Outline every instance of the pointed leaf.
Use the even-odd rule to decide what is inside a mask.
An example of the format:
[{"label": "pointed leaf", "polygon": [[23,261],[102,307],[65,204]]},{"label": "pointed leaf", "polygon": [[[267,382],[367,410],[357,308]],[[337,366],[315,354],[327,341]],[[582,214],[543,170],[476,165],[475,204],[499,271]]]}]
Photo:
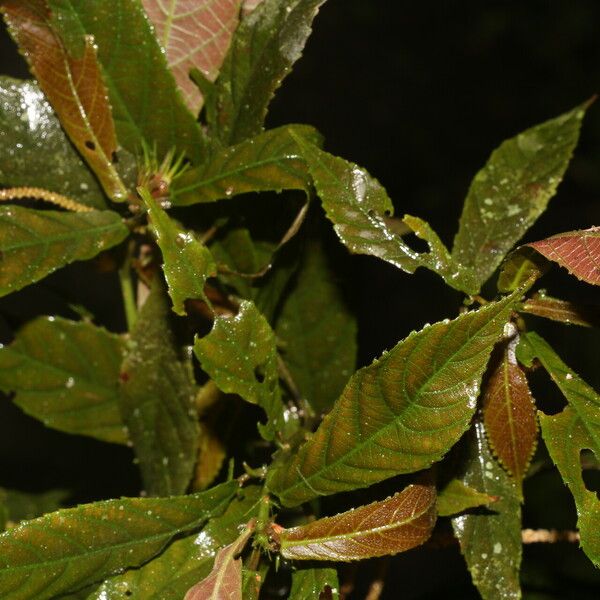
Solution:
[{"label": "pointed leaf", "polygon": [[68,140],[50,105],[37,85],[31,81],[21,81],[6,77],[0,77],[0,162],[0,185],[8,187],[30,186],[43,188],[69,197],[86,206],[99,209],[107,208],[102,190],[97,181]]},{"label": "pointed leaf", "polygon": [[401,492],[385,500],[360,507],[332,517],[323,518],[308,524],[284,530],[280,535],[280,552],[284,558],[298,560],[329,560],[346,562],[399,553],[420,545],[429,538],[436,520],[435,502],[436,498],[435,488],[421,485],[411,485]]},{"label": "pointed leaf", "polygon": [[571,302],[552,297],[540,292],[531,297],[520,305],[519,310],[521,312],[549,319],[563,323],[577,325],[585,327],[592,327],[600,325],[600,307],[596,306],[575,304]]},{"label": "pointed leaf", "polygon": [[560,414],[549,416],[539,413],[543,437],[549,452],[561,475],[574,497],[578,516],[578,525],[583,550],[596,566],[600,567],[600,502],[595,493],[587,489],[582,476],[581,455],[582,450],[591,450],[598,461],[600,458],[600,395],[567,366],[556,354],[552,348],[537,333],[531,332],[523,336],[518,348],[518,359],[529,365],[534,357],[538,359],[567,399],[569,405]]},{"label": "pointed leaf", "polygon": [[72,141],[99,179],[108,196],[115,200],[126,200],[126,190],[117,173],[112,161],[117,147],[114,124],[106,90],[100,71],[93,38],[82,38],[77,50],[73,48],[67,49],[54,22],[46,0],[3,0],[1,8],[9,27],[9,31],[19,46],[39,84],[58,115],[62,125]]},{"label": "pointed leaf", "polygon": [[504,142],[492,154],[486,165],[474,178],[465,201],[459,229],[455,239],[452,255],[455,262],[471,270],[474,280],[473,294],[490,277],[507,253],[545,210],[549,201],[553,197],[566,170],[578,139],[582,120],[589,101],[556,118],[531,128]]},{"label": "pointed leaf", "polygon": [[14,402],[28,414],[42,421],[46,426],[70,433],[90,436],[104,441],[125,444],[129,438],[120,413],[118,379],[124,348],[123,339],[87,322],[73,322],[56,317],[41,317],[29,323],[19,331],[15,340],[11,345],[0,349],[0,386],[4,391],[16,391]]},{"label": "pointed leaf", "polygon": [[355,368],[357,351],[357,325],[338,287],[321,245],[313,240],[308,246],[295,286],[290,292],[281,309],[276,328],[278,338],[284,342],[283,357],[299,390],[317,412],[327,412],[341,392]]},{"label": "pointed leaf", "polygon": [[211,333],[202,338],[196,338],[194,351],[203,369],[223,392],[237,394],[247,401],[260,406],[265,410],[268,418],[267,424],[260,427],[261,433],[267,440],[273,440],[279,432],[288,430],[279,385],[275,336],[267,321],[251,301],[241,301],[238,314],[234,317],[216,317]]},{"label": "pointed leaf", "polygon": [[456,443],[468,426],[474,412],[482,375],[491,352],[520,293],[511,296],[476,311],[464,314],[452,321],[440,322],[413,333],[370,365],[356,372],[316,432],[293,456],[289,456],[270,471],[267,481],[270,489],[279,496],[285,506],[294,506],[317,496],[364,487],[401,473],[413,472],[427,467],[439,460]]},{"label": "pointed leaf", "polygon": [[170,314],[165,291],[161,281],[155,277],[150,294],[140,312],[134,329],[131,333],[130,349],[121,369],[121,408],[124,421],[128,427],[147,491],[151,495],[167,495],[183,493],[190,483],[196,458],[199,429],[193,403],[196,389],[192,371],[180,359],[168,319]]},{"label": "pointed leaf", "polygon": [[474,488],[467,485],[459,479],[453,479],[438,493],[437,502],[437,510],[438,516],[449,516],[461,513],[466,510],[495,502],[498,498],[478,491]]},{"label": "pointed leaf", "polygon": [[53,511],[57,510],[70,494],[64,490],[51,490],[40,493],[28,493],[20,491],[0,488],[0,502],[5,508],[7,520],[14,525],[20,521],[33,519]]},{"label": "pointed leaf", "polygon": [[139,0],[120,0],[116,3],[103,0],[47,0],[53,12],[53,22],[68,48],[79,46],[86,35],[92,35],[98,47],[98,57],[111,102],[119,142],[132,153],[138,153],[143,140],[151,149],[155,143],[160,157],[173,147],[185,152],[193,162],[199,162],[203,155],[204,140],[201,131],[192,114],[188,111],[178,90],[173,76],[167,66],[165,57]]},{"label": "pointed leaf", "polygon": [[156,555],[174,536],[199,526],[210,517],[223,511],[235,493],[237,482],[230,482],[203,493],[165,499],[129,498],[99,502],[56,512],[32,521],[25,522],[0,535],[0,596],[6,600],[45,600],[86,585],[121,569],[140,565]]},{"label": "pointed leaf", "polygon": [[204,292],[204,287],[208,278],[216,275],[217,269],[210,250],[189,231],[181,228],[172,220],[147,191],[141,190],[141,196],[147,208],[151,227],[163,256],[163,269],[173,304],[173,311],[181,316],[185,314],[184,302],[188,299],[201,299],[210,304]]},{"label": "pointed leaf", "polygon": [[172,542],[162,554],[140,568],[131,570],[106,580],[88,600],[126,600],[130,598],[144,600],[181,600],[189,588],[210,573],[218,549],[235,541],[239,534],[239,525],[249,520],[255,515],[260,497],[260,486],[251,486],[240,490],[223,515],[210,519],[201,532]]},{"label": "pointed leaf", "polygon": [[96,211],[73,213],[46,210],[42,211],[14,206],[0,206],[0,296],[7,295],[41,279],[58,269],[74,261],[91,259],[102,251],[119,243],[128,235],[129,231],[118,214],[111,211]]},{"label": "pointed leaf", "polygon": [[275,91],[289,72],[292,66],[301,56],[303,48],[311,31],[311,24],[324,0],[265,0],[258,7],[244,18],[233,37],[229,51],[221,69],[216,91],[218,112],[216,120],[217,135],[224,147],[235,144],[259,134],[262,130],[268,107]]},{"label": "pointed leaf", "polygon": [[215,81],[230,44],[232,35],[237,27],[239,19],[241,0],[174,0],[167,4],[160,0],[142,0],[144,8],[154,26],[159,41],[166,52],[168,63],[188,106],[192,113],[197,114],[202,104],[202,96],[188,74],[193,67],[199,69],[207,80]]},{"label": "pointed leaf", "polygon": [[223,548],[217,553],[212,571],[208,576],[189,590],[186,594],[184,600],[242,600],[242,561],[237,557],[243,550],[254,529],[254,524],[252,520],[246,527],[236,541]]},{"label": "pointed leaf", "polygon": [[519,341],[519,336],[515,326],[510,322],[504,331],[508,338],[504,345],[500,359],[486,384],[483,394],[483,416],[490,447],[499,461],[514,478],[519,489],[536,447],[538,435],[535,406],[525,374],[516,359],[515,349]]},{"label": "pointed leaf", "polygon": [[292,572],[292,583],[289,598],[289,600],[301,600],[327,598],[333,600],[339,600],[339,585],[337,573],[334,568],[300,568]]}]

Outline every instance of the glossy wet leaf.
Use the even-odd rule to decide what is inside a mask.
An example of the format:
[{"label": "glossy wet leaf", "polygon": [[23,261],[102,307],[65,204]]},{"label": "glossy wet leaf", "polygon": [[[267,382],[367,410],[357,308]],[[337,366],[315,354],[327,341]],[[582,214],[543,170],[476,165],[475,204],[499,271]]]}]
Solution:
[{"label": "glossy wet leaf", "polygon": [[56,512],[32,521],[25,522],[0,535],[0,594],[4,600],[45,600],[84,586],[121,569],[140,565],[159,553],[170,540],[177,535],[202,525],[210,516],[221,514],[235,493],[237,482],[231,482],[200,494],[165,499],[127,498],[99,502]]},{"label": "glossy wet leaf", "polygon": [[418,471],[441,459],[466,430],[474,412],[482,375],[493,347],[500,337],[505,323],[520,293],[518,292],[500,301],[488,304],[482,309],[464,314],[452,321],[440,322],[413,333],[370,365],[356,372],[316,432],[294,455],[281,460],[269,473],[268,486],[286,506],[294,506],[318,496],[365,487],[398,474]]},{"label": "glossy wet leaf", "polygon": [[486,383],[483,393],[483,418],[491,449],[502,465],[514,478],[519,490],[537,443],[538,432],[535,406],[524,371],[518,363],[514,352],[520,338],[515,327],[511,322],[506,329],[510,337],[504,344],[497,364]]},{"label": "glossy wet leaf", "polygon": [[151,149],[155,143],[160,157],[173,147],[185,152],[193,162],[199,162],[203,155],[204,140],[201,131],[193,116],[188,110],[177,88],[173,75],[168,69],[165,57],[139,0],[119,0],[108,2],[104,0],[47,0],[54,14],[53,21],[68,48],[79,46],[85,35],[92,35],[98,47],[98,59],[102,67],[102,74],[108,90],[119,142],[132,153],[139,153],[143,140]]},{"label": "glossy wet leaf", "polygon": [[313,240],[308,246],[294,286],[284,302],[276,326],[277,337],[283,342],[282,356],[302,396],[307,399],[316,412],[327,412],[344,387],[355,368],[357,351],[357,324],[335,280],[335,275],[320,244]]},{"label": "glossy wet leaf", "polygon": [[538,359],[567,399],[568,405],[561,413],[551,416],[540,413],[540,421],[543,437],[549,452],[561,475],[574,497],[578,516],[577,525],[580,533],[582,549],[596,566],[600,567],[600,502],[595,492],[587,489],[582,476],[581,454],[583,450],[591,450],[598,460],[600,457],[600,395],[567,366],[544,340],[534,332],[529,332],[523,336],[518,348],[518,358],[529,366],[534,358]]},{"label": "glossy wet leaf", "polygon": [[167,61],[188,106],[192,113],[197,114],[202,104],[202,95],[189,76],[191,68],[198,68],[207,80],[215,81],[230,44],[231,37],[238,24],[242,0],[173,0],[167,3],[162,0],[142,0],[144,8],[154,26],[159,42],[166,51]]},{"label": "glossy wet leaf", "polygon": [[0,348],[0,389],[17,392],[13,400],[24,412],[43,422],[46,426],[70,433],[90,436],[104,441],[125,444],[127,440],[127,431],[120,414],[118,377],[124,349],[122,338],[88,322],[75,322],[56,317],[40,317],[26,324],[19,332],[11,345]]},{"label": "glossy wet leaf", "polygon": [[300,136],[312,145],[320,145],[322,139],[319,133],[312,127],[303,125],[287,125],[260,134],[253,138],[214,153],[207,162],[186,172],[174,181],[171,192],[172,202],[177,205],[212,202],[248,192],[269,191],[280,191],[284,189],[308,190],[311,180],[296,141],[291,134]]},{"label": "glossy wet leaf", "polygon": [[471,271],[473,278],[473,288],[465,291],[476,293],[480,287],[492,274],[509,251],[545,210],[564,175],[578,140],[582,119],[589,103],[585,103],[560,116],[533,127],[504,142],[493,152],[485,166],[476,175],[471,185],[465,202],[458,232],[455,238],[452,255],[455,262]]},{"label": "glossy wet leaf", "polygon": [[153,232],[162,253],[163,261],[163,269],[171,298],[173,302],[173,311],[181,316],[185,314],[184,302],[188,299],[201,299],[210,304],[204,292],[204,287],[208,278],[216,275],[216,265],[209,249],[190,231],[182,229],[159,205],[148,192],[142,191],[142,198],[148,210],[149,221]]},{"label": "glossy wet leaf", "polygon": [[470,509],[489,504],[492,511],[494,507],[492,503],[496,502],[498,498],[482,492],[466,484],[459,479],[453,479],[438,493],[437,502],[437,508],[438,516],[449,516],[456,515]]},{"label": "glossy wet leaf", "polygon": [[563,323],[577,325],[585,327],[592,327],[600,325],[600,306],[584,305],[571,302],[549,296],[540,292],[523,302],[519,307],[519,311],[525,313],[541,317]]},{"label": "glossy wet leaf", "polygon": [[20,521],[33,519],[45,514],[59,509],[61,505],[71,495],[68,491],[56,489],[38,493],[31,493],[4,488],[0,488],[0,503],[4,512],[4,524],[9,523],[13,525]]},{"label": "glossy wet leaf", "polygon": [[216,100],[218,109],[215,126],[217,136],[224,146],[235,144],[261,133],[269,104],[275,92],[296,61],[300,58],[307,39],[311,32],[311,24],[324,0],[265,0],[260,5],[243,19],[233,37],[229,51],[222,66],[216,85]]},{"label": "glossy wet leaf", "polygon": [[88,207],[101,209],[106,207],[106,201],[97,180],[92,174],[66,136],[50,105],[37,85],[32,81],[22,81],[6,77],[0,77],[0,185],[8,187],[17,187],[22,186],[39,187],[65,195]]},{"label": "glossy wet leaf", "polygon": [[250,522],[236,540],[218,551],[211,573],[204,579],[188,590],[183,600],[242,600],[242,562],[239,557],[254,529],[254,523]]},{"label": "glossy wet leaf", "polygon": [[266,439],[271,440],[287,430],[286,421],[279,383],[275,335],[266,320],[251,301],[242,301],[238,313],[235,317],[216,317],[211,333],[202,338],[196,338],[194,351],[203,369],[223,392],[237,394],[247,401],[258,405],[264,409],[268,418],[267,424],[259,426],[261,433]]},{"label": "glossy wet leaf", "polygon": [[308,524],[284,530],[279,536],[280,552],[284,558],[298,560],[326,560],[346,562],[381,556],[397,554],[422,544],[429,538],[436,520],[436,511],[435,506],[436,496],[435,487],[420,485],[412,485],[388,499],[350,510],[332,517],[323,518]]},{"label": "glossy wet leaf", "polygon": [[10,32],[26,59],[41,88],[59,117],[63,127],[73,143],[97,176],[109,197],[115,200],[125,200],[126,192],[113,164],[113,154],[117,148],[116,135],[106,88],[103,81],[97,58],[97,49],[92,38],[81,38],[79,46],[66,48],[46,0],[5,0],[1,7]]},{"label": "glossy wet leaf", "polygon": [[88,600],[127,600],[131,598],[143,600],[181,600],[189,588],[210,573],[217,551],[222,547],[233,542],[239,535],[239,525],[250,520],[255,514],[260,496],[260,487],[250,486],[239,491],[222,515],[210,519],[201,531],[172,542],[162,554],[140,568],[131,570],[106,580]]},{"label": "glossy wet leaf", "polygon": [[573,275],[584,282],[595,285],[600,285],[600,227],[593,227],[589,229],[562,233],[546,239],[529,244],[529,247],[533,248],[547,259],[552,261],[567,269]]},{"label": "glossy wet leaf", "polygon": [[327,598],[334,600],[338,600],[339,596],[339,583],[336,569],[332,568],[322,567],[320,568],[299,568],[292,572],[292,581],[289,600],[299,600]]},{"label": "glossy wet leaf", "polygon": [[498,499],[485,511],[457,516],[451,521],[474,584],[484,600],[516,600],[521,598],[519,575],[522,549],[521,542],[521,510],[518,490],[509,476],[495,460],[489,449],[483,424],[477,421],[468,437],[468,448],[465,465],[464,483]]},{"label": "glossy wet leaf", "polygon": [[149,297],[143,305],[131,337],[128,353],[121,368],[121,408],[124,422],[129,428],[130,436],[140,467],[145,488],[150,495],[167,495],[183,493],[191,481],[196,457],[199,431],[194,403],[196,388],[191,369],[180,358],[169,322],[170,311],[165,291],[161,281],[155,276]]},{"label": "glossy wet leaf", "polygon": [[542,276],[548,269],[548,265],[547,261],[532,249],[526,246],[522,246],[512,252],[502,264],[498,279],[497,286],[498,290],[502,292],[511,292],[525,284],[528,281],[533,282]]},{"label": "glossy wet leaf", "polygon": [[118,214],[110,211],[93,211],[78,213],[30,209],[17,206],[0,206],[0,297],[16,291],[43,278],[58,269],[74,261],[91,259],[102,251],[119,243],[128,235],[129,231]]}]

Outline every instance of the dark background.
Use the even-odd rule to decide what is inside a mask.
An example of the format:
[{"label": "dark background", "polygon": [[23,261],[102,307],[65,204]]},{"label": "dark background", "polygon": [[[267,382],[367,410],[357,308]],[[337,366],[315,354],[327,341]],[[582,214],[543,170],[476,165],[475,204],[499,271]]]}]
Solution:
[{"label": "dark background", "polygon": [[[329,0],[319,15],[303,58],[279,91],[268,120],[270,127],[290,122],[312,123],[326,136],[326,149],[365,166],[389,191],[399,216],[408,213],[427,219],[450,245],[470,180],[499,142],[530,126],[567,111],[600,90],[600,2],[596,0],[461,1]],[[139,481],[128,450],[48,431],[7,403],[0,410],[0,484],[34,490],[65,486],[73,491],[74,502],[137,492]],[[412,277],[370,257],[351,257],[342,266],[360,325],[360,364],[367,363],[416,327],[456,314],[461,299],[435,275],[419,271]],[[526,237],[531,240],[566,230],[600,225],[600,106],[590,108],[574,160],[551,206]],[[391,570],[398,580],[388,585],[384,598],[477,598],[456,548],[433,551],[417,550],[399,558]],[[597,598],[600,581],[587,560],[572,547],[557,544],[551,548],[527,547],[523,575],[528,598]],[[6,336],[21,317],[20,305],[37,303],[40,313],[48,312],[56,289],[71,287],[76,280],[80,301],[92,307],[100,318],[111,319],[110,293],[115,282],[111,279],[88,281],[85,271],[74,267],[51,279],[50,284],[0,302],[0,334]],[[572,500],[554,473],[542,473],[532,478],[526,489],[525,523],[537,527],[573,527],[575,520]],[[598,332],[550,325],[542,331],[589,382],[600,388]],[[598,293],[556,272],[543,281],[553,294],[598,302]],[[2,29],[0,33],[0,72],[25,77],[26,68]],[[377,562],[362,564],[359,571],[365,574],[379,568]]]}]

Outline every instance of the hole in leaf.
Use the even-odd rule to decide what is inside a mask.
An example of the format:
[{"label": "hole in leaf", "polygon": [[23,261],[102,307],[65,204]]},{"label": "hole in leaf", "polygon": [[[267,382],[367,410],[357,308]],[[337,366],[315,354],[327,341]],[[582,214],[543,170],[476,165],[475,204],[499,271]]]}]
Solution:
[{"label": "hole in leaf", "polygon": [[85,146],[89,149],[93,151],[95,151],[96,148],[95,143],[90,140],[86,140],[85,142]]},{"label": "hole in leaf", "polygon": [[413,250],[420,253],[426,252],[425,253],[429,252],[429,245],[423,240],[419,238],[414,234],[410,234],[403,237],[403,242],[407,245]]},{"label": "hole in leaf", "polygon": [[582,479],[587,490],[593,492],[600,500],[600,462],[592,451],[583,448],[580,453],[580,464],[582,471]]},{"label": "hole in leaf", "polygon": [[258,383],[263,383],[265,378],[264,374],[260,365],[254,368],[254,375]]},{"label": "hole in leaf", "polygon": [[330,586],[329,585],[325,585],[323,590],[319,595],[319,600],[332,600],[333,596],[332,590]]}]

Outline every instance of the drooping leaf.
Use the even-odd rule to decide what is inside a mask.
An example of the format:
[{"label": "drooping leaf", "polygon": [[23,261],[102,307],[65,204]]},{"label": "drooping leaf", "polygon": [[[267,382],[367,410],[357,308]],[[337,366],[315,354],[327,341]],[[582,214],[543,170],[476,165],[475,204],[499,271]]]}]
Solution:
[{"label": "drooping leaf", "polygon": [[134,329],[131,334],[130,348],[121,368],[121,407],[123,419],[129,430],[146,489],[150,495],[167,495],[184,493],[192,477],[196,457],[199,429],[193,403],[196,391],[193,373],[180,359],[168,319],[170,312],[164,287],[159,279],[155,276],[150,294],[140,312]]},{"label": "drooping leaf", "polygon": [[499,499],[490,506],[490,511],[457,516],[451,521],[473,581],[484,600],[516,600],[521,598],[519,575],[522,548],[521,543],[521,510],[518,490],[509,476],[496,461],[489,450],[483,423],[476,422],[468,438],[469,446],[463,483]]},{"label": "drooping leaf", "polygon": [[119,243],[128,235],[129,231],[118,214],[111,211],[93,211],[78,213],[71,213],[46,210],[42,211],[15,206],[0,206],[0,296],[7,295],[41,279],[58,269],[74,261],[91,259],[102,251]]},{"label": "drooping leaf", "polygon": [[270,489],[279,496],[285,506],[294,506],[317,496],[364,487],[401,473],[413,472],[427,467],[441,458],[458,440],[467,427],[474,412],[482,375],[493,347],[498,340],[514,304],[520,298],[520,291],[500,301],[488,304],[480,310],[464,314],[452,321],[440,322],[413,333],[370,365],[356,372],[314,435],[293,455],[281,460],[270,472],[267,481]]},{"label": "drooping leaf", "polygon": [[578,139],[582,120],[589,103],[585,103],[558,117],[531,128],[504,142],[495,150],[482,170],[477,173],[468,192],[452,252],[453,261],[472,271],[474,286],[470,293],[476,293],[481,285],[490,277],[508,252],[545,210],[549,201],[553,197],[566,170]]},{"label": "drooping leaf", "polygon": [[534,357],[538,359],[567,399],[568,405],[560,414],[550,416],[540,413],[540,421],[543,437],[549,452],[561,475],[574,497],[578,516],[578,526],[583,550],[596,566],[600,566],[600,501],[594,492],[587,489],[582,476],[581,455],[582,450],[589,450],[593,452],[597,460],[600,459],[600,395],[567,366],[541,337],[532,331],[523,336],[517,350],[517,356],[525,365],[530,365]]},{"label": "drooping leaf", "polygon": [[526,246],[518,248],[510,254],[502,265],[497,284],[498,290],[505,293],[514,291],[528,281],[533,282],[543,275],[548,269],[548,264],[546,260],[533,250]]},{"label": "drooping leaf", "polygon": [[0,488],[0,503],[3,507],[5,512],[5,521],[14,524],[20,521],[33,519],[41,516],[44,514],[57,510],[69,495],[68,491],[57,489],[39,493],[29,493],[10,489]]},{"label": "drooping leaf", "polygon": [[467,485],[459,479],[453,479],[438,493],[437,502],[437,512],[439,516],[449,516],[456,515],[466,510],[495,502],[498,498],[479,491],[476,489]]},{"label": "drooping leaf", "polygon": [[586,230],[580,230],[558,234],[549,238],[528,244],[547,259],[552,261],[567,269],[572,275],[585,282],[595,285],[600,285],[600,227],[593,227]]},{"label": "drooping leaf", "polygon": [[6,77],[0,77],[0,170],[0,185],[8,187],[30,186],[39,187],[65,195],[91,208],[103,209],[107,206],[102,191],[97,181],[68,140],[50,105],[37,85],[32,81],[21,81]]},{"label": "drooping leaf", "polygon": [[202,338],[196,338],[194,351],[203,369],[223,392],[237,394],[247,401],[260,406],[265,410],[268,418],[267,424],[259,426],[262,436],[271,441],[279,434],[284,436],[288,428],[286,421],[279,383],[275,335],[267,322],[251,301],[242,301],[238,313],[235,317],[216,317],[211,333]]},{"label": "drooping leaf", "polygon": [[357,349],[357,325],[337,285],[321,244],[314,241],[309,244],[295,285],[283,305],[276,326],[277,337],[284,343],[283,357],[300,392],[310,403],[314,410],[326,413],[340,393],[355,368]]},{"label": "drooping leaf", "polygon": [[563,323],[577,325],[585,327],[592,327],[600,325],[600,307],[596,306],[578,304],[549,296],[540,292],[526,300],[520,305],[519,310],[521,312],[549,319]]},{"label": "drooping leaf", "polygon": [[10,33],[19,46],[40,86],[59,117],[62,125],[72,141],[99,179],[108,196],[117,201],[125,201],[127,192],[113,164],[113,155],[117,148],[117,140],[106,88],[103,81],[96,55],[97,51],[92,38],[82,38],[78,46],[67,49],[57,29],[46,0],[3,0],[0,7],[8,24]]},{"label": "drooping leaf", "polygon": [[30,322],[19,331],[15,340],[10,346],[0,348],[0,389],[17,392],[13,401],[28,414],[42,421],[46,426],[70,433],[90,436],[104,441],[125,444],[128,438],[119,407],[119,371],[124,349],[124,342],[121,338],[89,323],[69,321],[58,317],[41,317]]},{"label": "drooping leaf", "polygon": [[171,195],[174,205],[186,205],[211,202],[248,192],[269,191],[280,191],[284,189],[308,190],[311,181],[296,141],[290,134],[294,133],[316,146],[321,145],[322,137],[313,127],[302,125],[287,125],[263,133],[236,145],[216,152],[206,163],[185,172],[172,183]]},{"label": "drooping leaf", "polygon": [[235,493],[237,482],[230,482],[199,494],[165,499],[129,498],[99,502],[56,512],[32,521],[25,522],[0,535],[0,596],[6,600],[46,600],[66,592],[77,589],[122,569],[140,565],[156,555],[175,536],[201,525],[210,517],[222,513]]},{"label": "drooping leaf", "polygon": [[320,567],[322,568],[300,568],[292,572],[292,583],[289,598],[289,600],[302,600],[311,599],[320,600],[323,594],[328,594],[323,597],[335,600],[339,600],[339,585],[337,571],[333,568]]},{"label": "drooping leaf", "polygon": [[184,600],[242,600],[242,561],[238,556],[244,548],[254,529],[254,521],[249,521],[244,530],[234,542],[223,548],[217,553],[211,573],[204,579],[189,589],[185,596]]},{"label": "drooping leaf", "polygon": [[144,8],[154,26],[159,41],[166,52],[167,61],[184,96],[187,105],[193,114],[197,114],[202,104],[202,96],[189,77],[189,73],[192,68],[198,68],[207,80],[215,81],[230,44],[231,37],[238,24],[240,11],[241,0],[174,0],[167,4],[159,0],[142,0]]},{"label": "drooping leaf", "polygon": [[514,325],[510,322],[504,331],[507,336],[499,361],[487,382],[483,394],[483,414],[485,427],[491,449],[502,465],[514,478],[519,490],[537,443],[538,434],[535,407],[525,374],[516,359],[515,350],[519,340],[519,335]]},{"label": "drooping leaf", "polygon": [[224,146],[235,144],[261,133],[269,104],[275,92],[293,65],[301,56],[303,48],[311,31],[311,24],[324,0],[265,0],[260,5],[243,19],[233,37],[229,51],[222,66],[216,85],[216,101],[218,109],[216,120],[216,134]]},{"label": "drooping leaf", "polygon": [[131,570],[106,580],[88,600],[181,600],[189,588],[210,573],[217,551],[222,547],[235,541],[239,534],[239,525],[248,521],[255,515],[260,497],[260,486],[250,486],[238,491],[237,497],[232,500],[224,514],[210,519],[201,532],[172,542],[162,554],[140,568]]},{"label": "drooping leaf", "polygon": [[436,520],[436,494],[434,486],[412,485],[388,499],[357,508],[335,516],[323,518],[308,524],[284,530],[279,534],[280,552],[284,558],[298,560],[329,560],[346,562],[381,556],[397,554],[422,544],[429,538]]},{"label": "drooping leaf", "polygon": [[201,299],[209,303],[204,291],[204,287],[208,278],[216,275],[216,265],[209,249],[195,237],[191,231],[184,230],[174,222],[146,190],[141,190],[141,196],[147,208],[151,227],[161,250],[163,258],[163,269],[171,298],[173,302],[173,311],[181,316],[185,314],[184,302],[188,299]]},{"label": "drooping leaf", "polygon": [[102,74],[107,87],[112,107],[119,143],[132,153],[138,153],[143,140],[151,148],[156,144],[158,155],[162,156],[173,147],[185,152],[193,162],[199,162],[203,157],[204,140],[200,129],[193,116],[187,109],[173,77],[167,66],[165,57],[139,0],[121,0],[110,2],[103,0],[47,0],[53,13],[53,23],[68,48],[79,46],[86,35],[92,35],[98,47],[98,59],[102,67]]}]

